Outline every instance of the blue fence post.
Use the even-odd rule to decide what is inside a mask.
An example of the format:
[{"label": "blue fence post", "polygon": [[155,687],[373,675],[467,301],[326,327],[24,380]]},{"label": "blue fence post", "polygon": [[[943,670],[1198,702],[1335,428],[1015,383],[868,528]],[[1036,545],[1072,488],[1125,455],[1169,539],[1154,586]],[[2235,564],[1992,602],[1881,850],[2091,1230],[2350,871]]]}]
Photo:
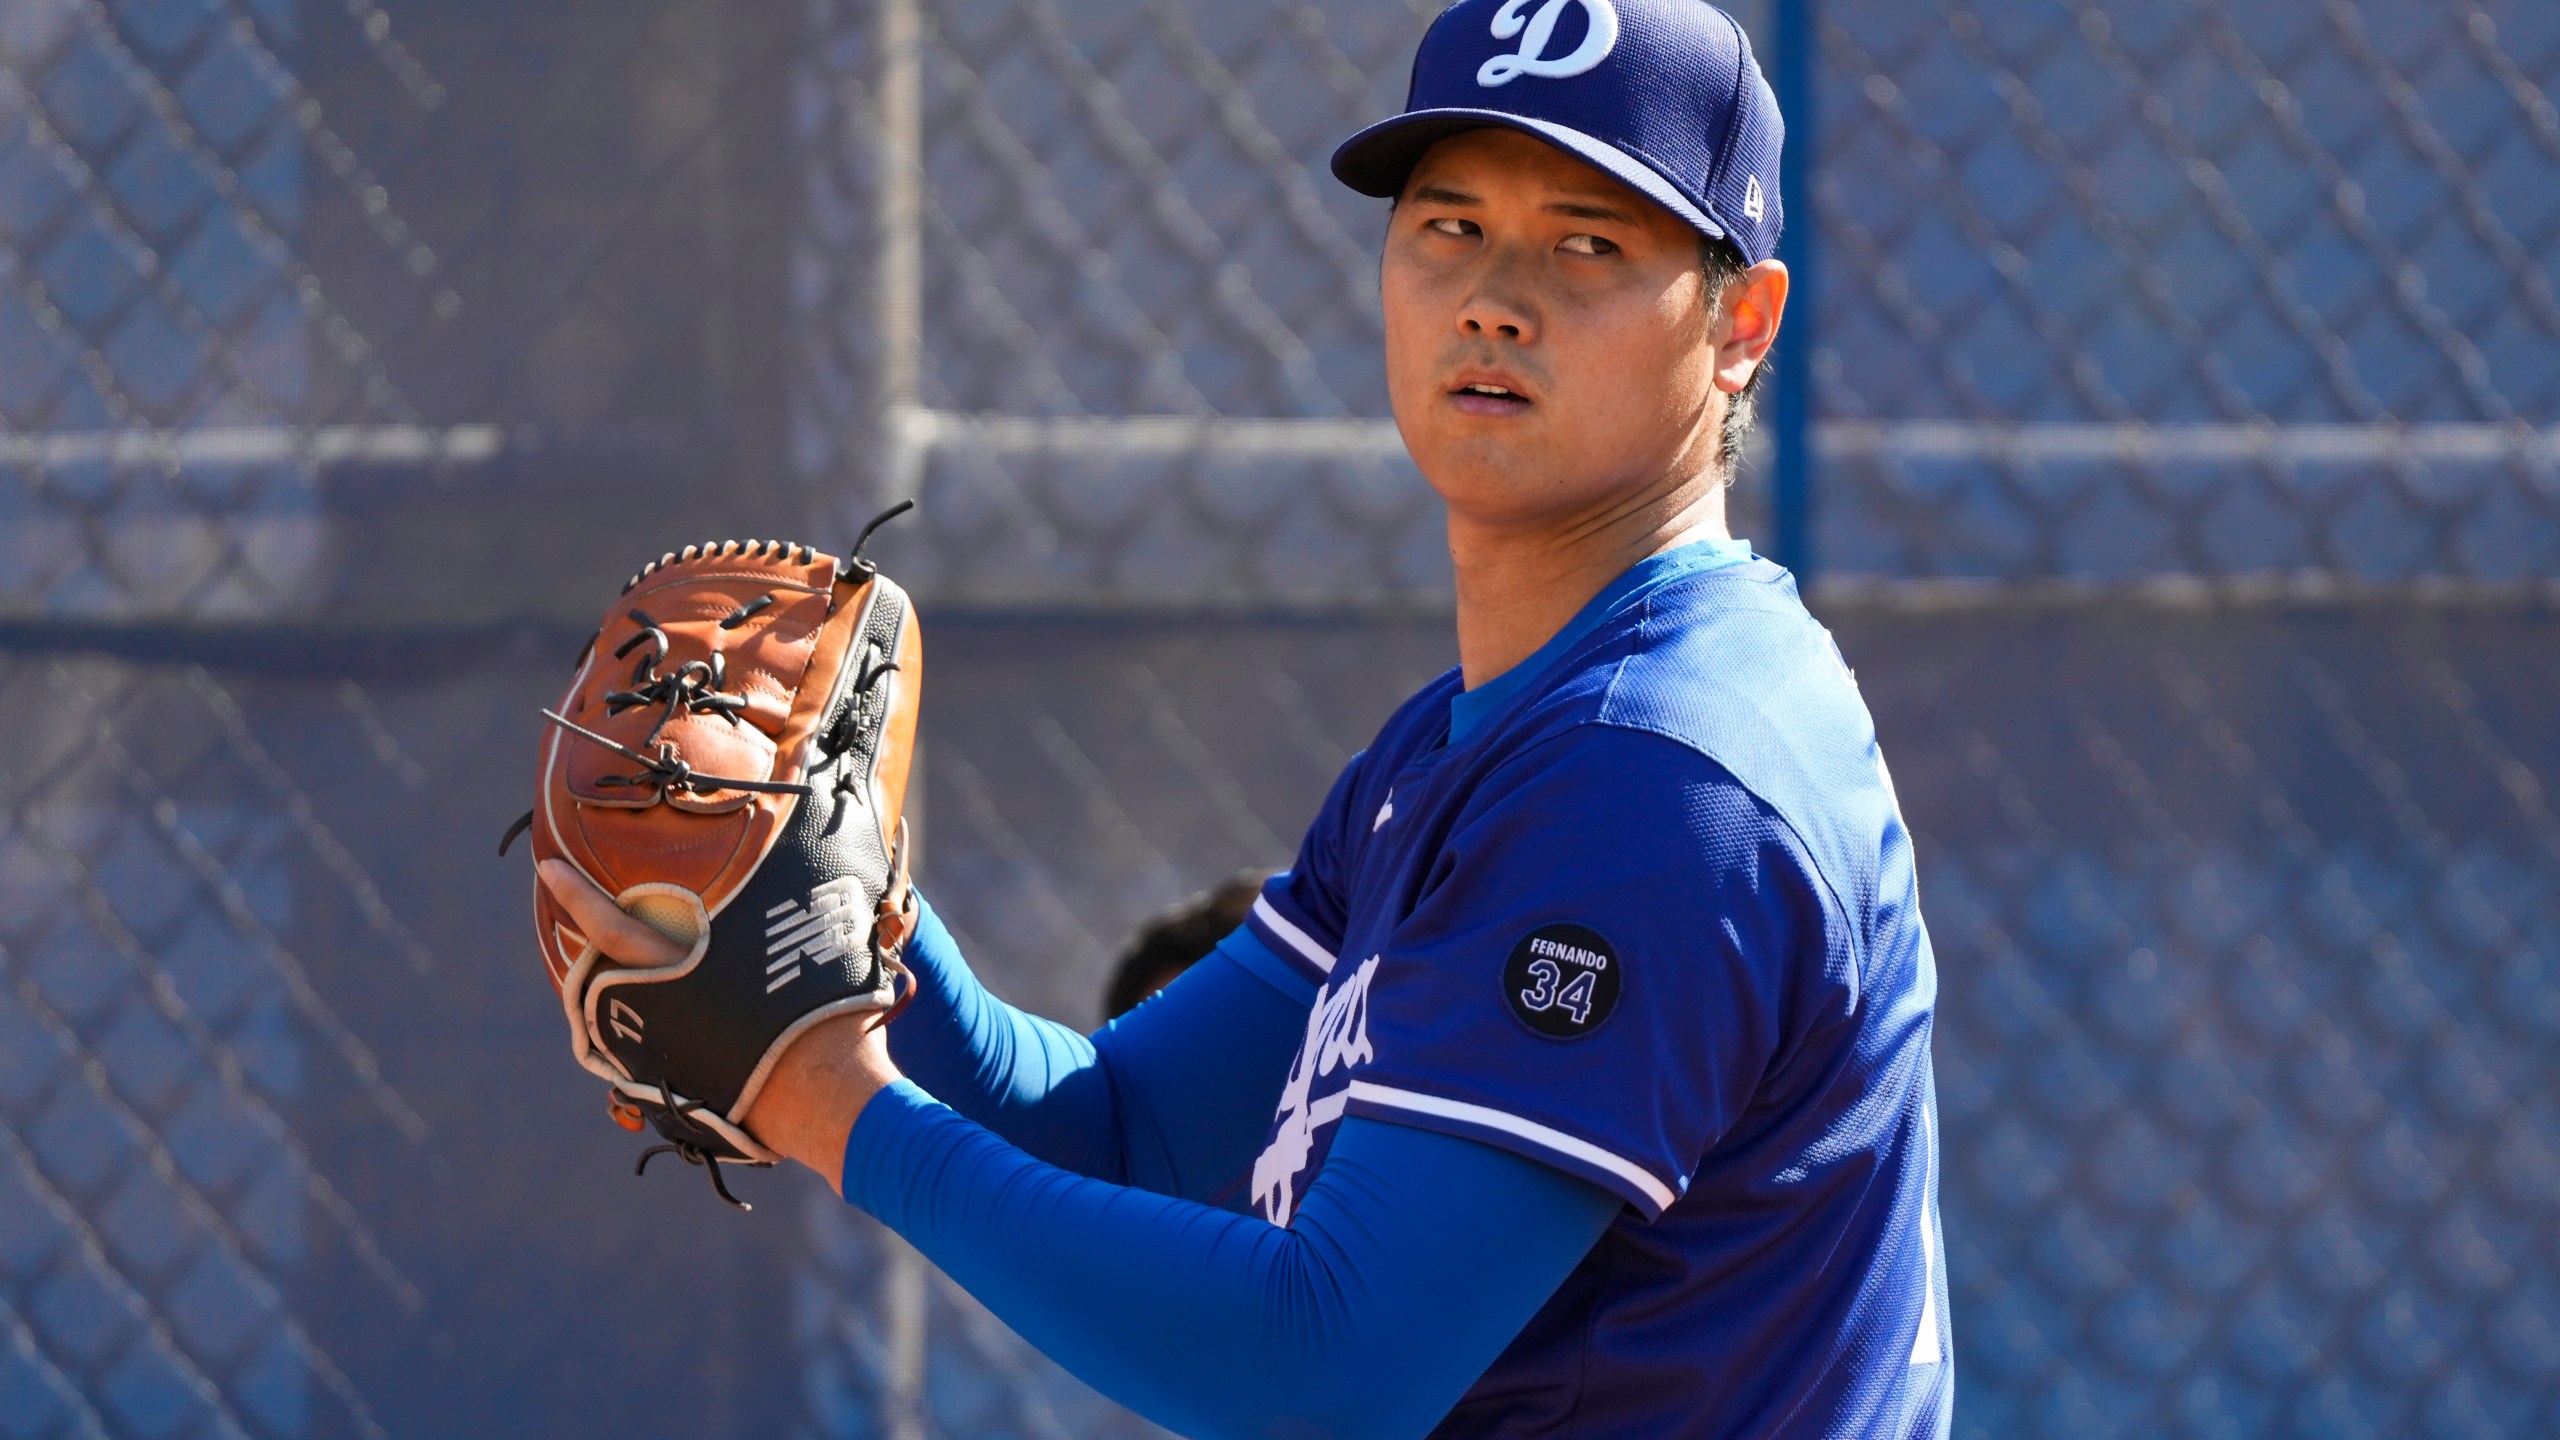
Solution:
[{"label": "blue fence post", "polygon": [[1778,444],[1773,477],[1774,556],[1808,588],[1816,575],[1814,457],[1814,366],[1819,263],[1813,190],[1818,144],[1815,96],[1818,36],[1817,0],[1773,0],[1777,46],[1775,87],[1787,125],[1782,164],[1781,192],[1786,209],[1781,254],[1789,266],[1793,285],[1775,358],[1777,387],[1773,420]]}]

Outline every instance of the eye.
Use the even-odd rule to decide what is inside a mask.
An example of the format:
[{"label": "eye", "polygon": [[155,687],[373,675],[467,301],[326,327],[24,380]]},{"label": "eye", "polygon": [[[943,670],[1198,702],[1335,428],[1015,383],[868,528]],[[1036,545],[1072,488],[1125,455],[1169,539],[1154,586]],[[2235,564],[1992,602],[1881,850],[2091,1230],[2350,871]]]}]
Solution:
[{"label": "eye", "polygon": [[1571,253],[1596,256],[1619,253],[1619,247],[1615,242],[1599,236],[1587,234],[1577,234],[1566,237],[1559,247]]},{"label": "eye", "polygon": [[1441,216],[1426,220],[1425,227],[1437,233],[1462,237],[1472,236],[1480,233],[1480,227],[1473,221],[1451,216]]}]

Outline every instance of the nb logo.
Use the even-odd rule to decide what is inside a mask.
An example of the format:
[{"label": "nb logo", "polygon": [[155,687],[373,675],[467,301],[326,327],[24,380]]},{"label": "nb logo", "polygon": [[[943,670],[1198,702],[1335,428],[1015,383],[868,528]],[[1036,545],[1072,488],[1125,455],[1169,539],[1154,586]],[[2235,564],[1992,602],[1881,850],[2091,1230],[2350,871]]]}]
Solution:
[{"label": "nb logo", "polygon": [[[1497,88],[1525,74],[1546,78],[1565,78],[1589,72],[1611,53],[1618,35],[1618,18],[1611,0],[1543,0],[1534,16],[1523,17],[1522,12],[1531,0],[1506,0],[1493,17],[1490,31],[1496,40],[1521,40],[1516,53],[1497,55],[1485,62],[1476,75],[1480,87]],[[1568,54],[1551,58],[1545,53],[1567,5],[1580,5],[1588,19],[1588,28],[1580,45]]]},{"label": "nb logo", "polygon": [[866,913],[856,902],[861,898],[854,879],[846,876],[815,887],[805,906],[797,899],[786,899],[765,912],[768,995],[801,977],[804,964],[840,963],[854,954],[867,935]]}]

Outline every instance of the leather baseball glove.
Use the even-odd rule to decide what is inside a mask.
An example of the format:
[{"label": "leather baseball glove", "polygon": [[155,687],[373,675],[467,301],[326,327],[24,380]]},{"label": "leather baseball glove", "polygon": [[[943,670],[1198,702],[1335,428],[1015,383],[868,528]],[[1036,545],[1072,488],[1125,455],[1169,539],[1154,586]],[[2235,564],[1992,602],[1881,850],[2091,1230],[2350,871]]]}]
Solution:
[{"label": "leather baseball glove", "polygon": [[639,1158],[671,1153],[708,1168],[714,1189],[732,1205],[719,1162],[771,1165],[778,1159],[740,1123],[786,1047],[825,1017],[896,1004],[899,954],[914,919],[902,809],[914,744],[920,674],[919,634],[908,596],[860,555],[864,542],[905,503],[872,522],[843,561],[796,543],[748,541],[692,546],[664,555],[634,576],[583,653],[544,739],[537,803],[500,844],[530,829],[535,860],[562,860],[685,952],[670,964],[608,956],[539,880],[535,888],[535,936],[567,1018],[573,1057],[609,1085],[612,1116],[628,1130],[651,1122],[666,1140]]}]

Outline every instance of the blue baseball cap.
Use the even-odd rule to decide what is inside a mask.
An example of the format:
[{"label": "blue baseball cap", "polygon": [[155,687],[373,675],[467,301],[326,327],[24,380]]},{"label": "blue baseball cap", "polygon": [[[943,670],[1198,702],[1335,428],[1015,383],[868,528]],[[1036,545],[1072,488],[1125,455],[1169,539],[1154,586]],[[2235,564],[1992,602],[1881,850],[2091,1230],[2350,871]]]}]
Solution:
[{"label": "blue baseball cap", "polygon": [[1336,178],[1367,196],[1395,197],[1428,147],[1459,131],[1499,126],[1536,136],[1590,163],[1664,206],[1707,236],[1729,240],[1749,264],[1772,257],[1784,219],[1778,187],[1784,122],[1740,24],[1705,0],[1457,0],[1433,22],[1417,50],[1405,112],[1352,135],[1331,157]]}]

